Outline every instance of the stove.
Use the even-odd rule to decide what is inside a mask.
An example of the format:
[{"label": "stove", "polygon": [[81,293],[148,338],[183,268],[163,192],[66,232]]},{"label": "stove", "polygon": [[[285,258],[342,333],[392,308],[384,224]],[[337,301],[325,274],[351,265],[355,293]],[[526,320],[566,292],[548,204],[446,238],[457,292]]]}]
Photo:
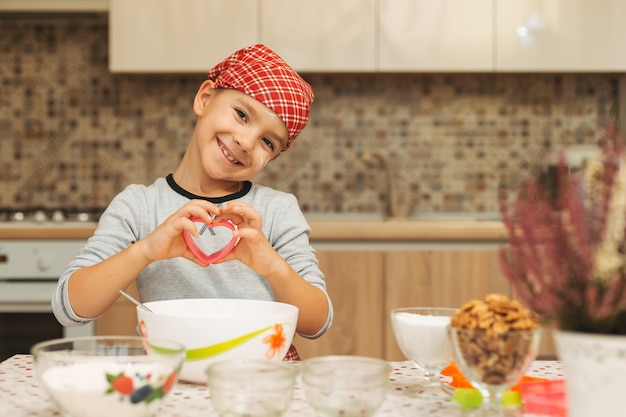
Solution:
[{"label": "stove", "polygon": [[76,222],[82,223],[93,222],[97,222],[103,210],[102,208],[85,208],[81,209],[71,208],[46,208],[38,207],[16,208],[6,208],[0,207],[0,224],[5,223],[28,224],[49,224],[51,223],[60,224]]},{"label": "stove", "polygon": [[[21,210],[0,208],[0,231],[3,235],[0,239],[0,360],[16,353],[28,353],[28,348],[36,342],[52,338],[91,335],[95,332],[93,323],[84,326],[64,328],[58,324],[51,311],[51,298],[59,278],[71,260],[86,243],[87,237],[60,238],[50,237],[50,229],[61,231],[79,227],[89,228],[94,227],[101,211],[96,209],[80,210],[30,208]],[[14,231],[15,238],[10,237]]]}]

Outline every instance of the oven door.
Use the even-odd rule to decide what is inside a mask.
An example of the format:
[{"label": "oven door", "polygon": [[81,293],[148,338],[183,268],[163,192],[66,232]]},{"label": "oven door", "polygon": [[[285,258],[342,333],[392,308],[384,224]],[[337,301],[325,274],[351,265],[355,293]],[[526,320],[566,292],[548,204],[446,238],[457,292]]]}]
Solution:
[{"label": "oven door", "polygon": [[64,327],[60,325],[52,313],[51,306],[51,297],[56,286],[56,281],[48,280],[2,280],[0,284],[0,361],[4,360],[15,354],[24,353],[29,353],[33,344],[42,341],[56,338],[94,335],[94,323],[76,327]]}]

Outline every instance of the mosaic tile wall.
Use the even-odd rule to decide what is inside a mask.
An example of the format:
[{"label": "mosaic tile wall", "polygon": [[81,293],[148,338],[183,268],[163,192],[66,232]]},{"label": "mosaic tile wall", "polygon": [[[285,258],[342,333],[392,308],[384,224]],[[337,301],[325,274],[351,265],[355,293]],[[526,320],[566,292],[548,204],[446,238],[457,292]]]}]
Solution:
[{"label": "mosaic tile wall", "polygon": [[[255,181],[297,194],[305,213],[382,213],[386,210],[387,178],[380,162],[366,162],[361,156],[369,149],[386,156],[404,206],[413,215],[435,213],[496,213],[496,188],[502,179],[514,183],[555,146],[595,142],[614,110],[618,94],[616,76],[605,74],[305,74],[317,93],[311,120],[292,148],[268,166]],[[190,101],[205,75],[111,75],[107,69],[107,22],[101,16],[94,18],[0,18],[0,207],[19,208],[29,207],[62,208],[104,207],[128,183],[147,183],[174,170],[195,124]]]}]

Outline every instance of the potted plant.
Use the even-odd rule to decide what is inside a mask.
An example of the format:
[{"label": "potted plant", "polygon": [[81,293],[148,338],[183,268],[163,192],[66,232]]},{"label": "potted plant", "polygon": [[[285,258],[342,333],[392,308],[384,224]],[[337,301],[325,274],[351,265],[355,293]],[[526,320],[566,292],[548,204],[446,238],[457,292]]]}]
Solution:
[{"label": "potted plant", "polygon": [[517,298],[555,328],[554,335],[558,354],[564,365],[568,395],[569,417],[623,415],[624,411],[621,405],[622,379],[626,371],[626,167],[622,145],[614,129],[609,129],[600,142],[601,152],[578,171],[572,171],[564,154],[560,156],[552,176],[541,170],[532,173],[520,186],[511,200],[503,192],[500,196],[501,211],[509,242],[501,251],[501,266]]}]

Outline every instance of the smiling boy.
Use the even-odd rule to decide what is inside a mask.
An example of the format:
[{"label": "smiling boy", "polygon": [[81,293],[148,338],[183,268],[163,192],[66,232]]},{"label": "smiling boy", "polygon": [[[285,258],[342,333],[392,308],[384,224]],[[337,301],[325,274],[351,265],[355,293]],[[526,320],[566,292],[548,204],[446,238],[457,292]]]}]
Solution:
[{"label": "smiling boy", "polygon": [[[313,95],[311,87],[275,53],[263,45],[254,45],[238,51],[214,67],[195,95],[193,107],[197,122],[182,160],[174,172],[148,186],[132,184],[114,198],[101,217],[94,235],[70,264],[60,279],[52,303],[56,318],[65,326],[79,325],[95,319],[113,304],[121,291],[135,281],[142,301],[191,298],[240,298],[280,301],[299,307],[297,332],[307,338],[317,338],[331,325],[333,313],[332,306],[315,253],[309,242],[310,229],[299,207],[295,196],[250,182],[267,164],[289,148],[307,122]],[[187,248],[183,236],[185,230],[197,236],[193,217],[198,217],[209,223],[228,219],[238,227],[233,236],[240,239],[232,252],[216,263],[206,266]]]}]

